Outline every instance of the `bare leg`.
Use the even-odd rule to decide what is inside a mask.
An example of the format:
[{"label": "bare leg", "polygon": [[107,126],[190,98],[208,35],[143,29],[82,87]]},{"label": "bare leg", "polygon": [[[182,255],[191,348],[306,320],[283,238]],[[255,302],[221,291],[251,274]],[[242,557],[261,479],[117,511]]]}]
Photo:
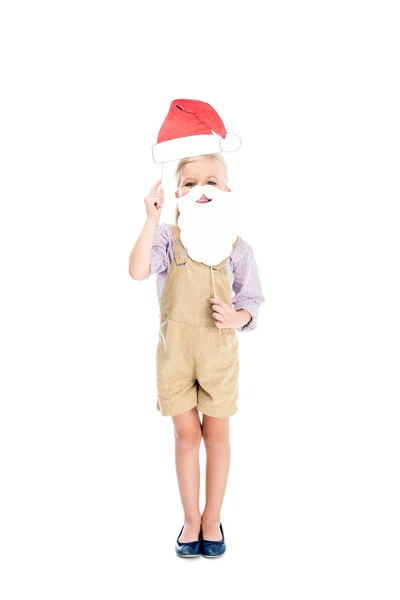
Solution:
[{"label": "bare leg", "polygon": [[202,517],[203,539],[218,541],[222,539],[220,528],[220,515],[227,482],[230,464],[229,418],[214,418],[203,414],[203,421],[202,425],[204,442],[207,454],[206,475],[206,502]]},{"label": "bare leg", "polygon": [[175,454],[176,470],[180,494],[184,512],[184,528],[179,539],[180,542],[188,542],[197,540],[200,532],[201,516],[199,505],[200,477],[199,450],[202,436],[201,425],[198,410],[195,406],[194,408],[184,413],[172,417],[173,421],[175,438]]}]

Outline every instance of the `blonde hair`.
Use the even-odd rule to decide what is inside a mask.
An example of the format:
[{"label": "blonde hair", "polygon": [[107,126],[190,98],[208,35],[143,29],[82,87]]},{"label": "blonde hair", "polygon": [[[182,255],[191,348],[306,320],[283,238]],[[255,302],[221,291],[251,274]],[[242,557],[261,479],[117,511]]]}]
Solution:
[{"label": "blonde hair", "polygon": [[184,166],[188,163],[198,161],[204,159],[213,159],[215,163],[220,168],[225,185],[228,185],[228,168],[225,159],[219,154],[208,154],[194,157],[190,157],[184,158],[179,160],[178,164],[175,170],[175,176],[177,188],[178,190],[181,184],[182,174],[182,170]]}]

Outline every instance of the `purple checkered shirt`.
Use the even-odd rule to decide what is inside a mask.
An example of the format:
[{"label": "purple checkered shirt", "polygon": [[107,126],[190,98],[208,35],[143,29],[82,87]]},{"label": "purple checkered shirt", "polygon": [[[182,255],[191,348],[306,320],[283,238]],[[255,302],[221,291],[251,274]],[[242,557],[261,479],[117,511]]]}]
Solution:
[{"label": "purple checkered shirt", "polygon": [[[261,287],[256,260],[251,246],[240,237],[230,256],[225,262],[227,272],[233,293],[232,303],[235,310],[246,309],[252,317],[248,324],[235,328],[238,332],[254,330],[257,324],[258,314],[261,303],[265,301]],[[149,278],[152,274],[157,274],[157,296],[160,303],[163,290],[170,266],[174,259],[173,252],[173,244],[172,225],[162,222],[157,225],[153,244]],[[189,256],[186,248],[182,245],[185,257]]]}]

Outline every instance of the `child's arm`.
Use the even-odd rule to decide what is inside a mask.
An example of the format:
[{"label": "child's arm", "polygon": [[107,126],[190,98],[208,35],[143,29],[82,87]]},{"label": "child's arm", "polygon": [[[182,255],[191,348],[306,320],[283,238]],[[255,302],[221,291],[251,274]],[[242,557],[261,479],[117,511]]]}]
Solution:
[{"label": "child's arm", "polygon": [[158,225],[154,238],[149,272],[147,277],[150,277],[151,275],[168,271],[173,257],[172,247],[173,245],[171,227],[166,223],[163,222]]},{"label": "child's arm", "polygon": [[251,246],[248,244],[248,251],[245,255],[234,267],[233,271],[234,275],[233,290],[235,294],[231,301],[236,311],[243,309],[251,315],[251,320],[246,324],[235,328],[238,332],[254,330],[257,325],[258,315],[260,305],[265,301],[262,291],[256,260]]},{"label": "child's arm", "polygon": [[144,201],[146,206],[147,215],[147,219],[130,255],[129,264],[129,273],[131,277],[138,280],[145,279],[151,274],[151,265],[153,254],[153,246],[156,234],[160,228],[158,224],[161,215],[161,211],[164,200],[163,190],[156,191],[161,181],[160,179],[151,189],[149,195],[145,197]]},{"label": "child's arm", "polygon": [[150,266],[152,255],[152,250],[153,242],[158,225],[156,221],[151,219],[147,219],[131,253],[129,263],[129,273],[133,279],[139,280],[146,279],[149,275]]}]

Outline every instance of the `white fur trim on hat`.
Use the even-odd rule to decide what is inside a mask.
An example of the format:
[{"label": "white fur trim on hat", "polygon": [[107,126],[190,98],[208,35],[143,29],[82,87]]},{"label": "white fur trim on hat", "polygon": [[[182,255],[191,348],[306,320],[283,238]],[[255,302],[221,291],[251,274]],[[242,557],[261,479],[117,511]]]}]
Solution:
[{"label": "white fur trim on hat", "polygon": [[213,154],[221,152],[220,141],[219,136],[212,134],[202,134],[177,138],[156,144],[152,146],[153,159],[155,163],[162,163],[183,158],[208,154]]}]

